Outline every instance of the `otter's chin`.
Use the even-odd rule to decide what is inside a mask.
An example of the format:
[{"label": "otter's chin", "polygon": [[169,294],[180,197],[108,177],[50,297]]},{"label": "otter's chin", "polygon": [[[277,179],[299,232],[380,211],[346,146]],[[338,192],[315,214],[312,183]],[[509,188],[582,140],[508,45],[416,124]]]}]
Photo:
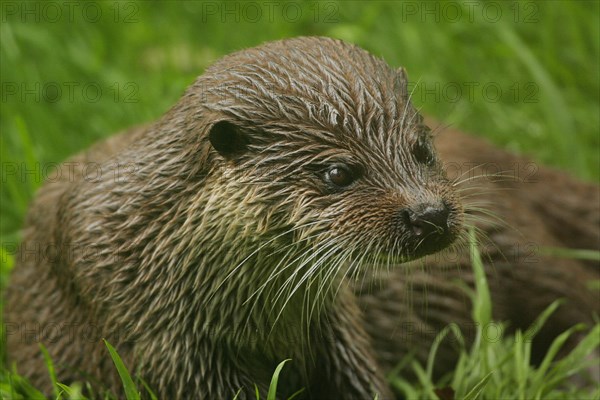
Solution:
[{"label": "otter's chin", "polygon": [[383,251],[374,256],[376,263],[383,264],[400,264],[416,260],[423,257],[439,252],[447,248],[455,242],[459,235],[457,230],[456,232],[452,232],[434,239],[422,241],[418,238],[411,239],[410,243],[406,243],[406,247],[401,252],[393,251],[387,252]]},{"label": "otter's chin", "polygon": [[438,235],[428,238],[427,237],[423,238],[416,237],[412,238],[412,245],[408,246],[407,258],[411,260],[417,259],[428,255],[436,253],[445,249],[455,242],[458,236],[458,230],[455,232],[448,232],[442,235]]}]

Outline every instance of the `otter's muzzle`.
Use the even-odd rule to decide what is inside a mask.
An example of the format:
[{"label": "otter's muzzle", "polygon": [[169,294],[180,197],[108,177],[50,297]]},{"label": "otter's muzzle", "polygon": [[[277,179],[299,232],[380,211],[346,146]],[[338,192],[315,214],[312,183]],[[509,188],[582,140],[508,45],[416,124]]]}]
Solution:
[{"label": "otter's muzzle", "polygon": [[409,254],[413,257],[420,257],[440,250],[446,247],[453,242],[456,236],[456,229],[452,225],[452,211],[446,202],[443,201],[438,203],[423,203],[404,209],[400,212],[400,218],[402,221],[402,231],[404,235],[404,241]]},{"label": "otter's muzzle", "polygon": [[439,204],[423,204],[405,211],[406,215],[405,220],[409,228],[416,237],[424,238],[429,237],[433,239],[437,237],[447,235],[449,228],[449,210],[445,203],[441,203]]}]

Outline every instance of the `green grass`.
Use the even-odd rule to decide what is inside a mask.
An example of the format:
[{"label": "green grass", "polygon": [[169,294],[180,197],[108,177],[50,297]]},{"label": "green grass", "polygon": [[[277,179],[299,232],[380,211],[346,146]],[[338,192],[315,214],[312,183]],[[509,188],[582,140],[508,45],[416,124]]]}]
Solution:
[{"label": "green grass", "polygon": [[[472,318],[477,328],[474,341],[470,348],[466,347],[460,330],[455,325],[450,325],[439,334],[431,349],[426,367],[415,361],[405,360],[402,365],[409,365],[418,379],[416,383],[403,378],[403,369],[397,369],[392,373],[391,382],[408,400],[437,398],[434,389],[439,388],[451,388],[456,399],[476,399],[485,400],[510,399],[600,399],[600,387],[590,379],[587,386],[576,386],[570,378],[578,373],[584,377],[586,368],[600,363],[597,351],[600,345],[600,324],[596,324],[570,353],[562,359],[557,358],[558,353],[570,336],[586,328],[581,325],[574,326],[560,335],[554,340],[540,366],[532,367],[530,357],[532,340],[553,312],[562,305],[560,301],[553,302],[526,331],[517,330],[514,335],[504,336],[504,327],[491,319],[492,311],[492,304],[483,266],[476,244],[475,236],[471,234],[470,246],[472,266],[475,279],[475,291],[472,295]],[[437,381],[433,380],[433,367],[438,346],[446,335],[454,335],[460,345],[459,357],[455,370]],[[500,335],[492,340],[486,340],[485,328],[495,325]]]},{"label": "green grass", "polygon": [[[71,15],[62,7],[62,16],[56,20],[44,3],[27,2],[28,15],[20,2],[1,3],[0,45],[2,92],[0,115],[0,288],[5,284],[24,215],[36,189],[48,173],[46,168],[119,129],[155,119],[175,103],[183,91],[206,66],[223,54],[269,40],[300,35],[327,35],[352,41],[385,58],[393,66],[405,66],[415,87],[412,100],[428,114],[453,125],[484,136],[510,150],[531,155],[536,161],[566,169],[585,180],[600,179],[599,135],[600,117],[600,34],[598,2],[568,1],[502,3],[502,17],[495,21],[492,10],[481,4],[461,7],[462,16],[454,19],[451,6],[436,2],[359,1],[299,3],[303,14],[298,18],[280,3],[270,18],[265,7],[257,22],[251,14],[235,16],[203,13],[207,3],[188,1],[175,8],[168,2],[108,2],[100,4],[101,16],[96,22],[76,7]],[[437,9],[442,16],[439,22],[434,14],[418,12]],[[500,88],[501,96],[486,91],[482,88]],[[497,376],[493,374],[485,388],[496,385]],[[464,92],[455,97],[457,88]]]}]

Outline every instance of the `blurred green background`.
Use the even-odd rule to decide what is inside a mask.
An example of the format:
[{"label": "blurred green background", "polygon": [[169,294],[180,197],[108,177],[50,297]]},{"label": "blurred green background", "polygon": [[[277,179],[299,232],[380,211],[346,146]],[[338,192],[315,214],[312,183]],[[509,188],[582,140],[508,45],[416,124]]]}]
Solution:
[{"label": "blurred green background", "polygon": [[[202,70],[221,55],[270,40],[300,35],[326,35],[351,41],[386,59],[393,66],[405,66],[415,87],[413,101],[427,113],[442,121],[483,136],[514,151],[525,153],[541,162],[563,168],[586,180],[599,179],[599,3],[595,1],[510,2],[352,1],[292,2],[213,2],[209,1],[109,2],[4,2],[2,6],[0,31],[2,96],[0,118],[0,153],[2,169],[0,196],[0,232],[3,248],[17,241],[24,214],[50,163],[57,162],[117,130],[157,118],[169,108]],[[11,256],[3,249],[3,272],[11,263]]]}]

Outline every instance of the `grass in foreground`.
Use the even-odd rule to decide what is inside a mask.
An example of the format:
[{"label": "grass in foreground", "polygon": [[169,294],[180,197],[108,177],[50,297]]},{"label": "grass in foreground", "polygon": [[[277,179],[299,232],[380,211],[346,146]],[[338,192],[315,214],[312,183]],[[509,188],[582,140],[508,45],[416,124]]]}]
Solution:
[{"label": "grass in foreground", "polygon": [[[536,367],[530,365],[531,341],[550,316],[560,305],[560,300],[551,304],[526,331],[518,331],[513,335],[500,337],[493,341],[486,340],[484,329],[492,324],[492,304],[483,266],[473,234],[471,240],[471,254],[476,286],[471,296],[473,305],[472,318],[478,328],[472,345],[468,348],[465,344],[459,328],[455,325],[449,325],[438,336],[431,349],[425,366],[407,356],[390,375],[390,381],[394,389],[408,400],[453,399],[475,400],[520,399],[589,399],[600,400],[600,386],[586,375],[586,368],[600,364],[600,358],[597,353],[600,346],[600,322],[591,328],[577,346],[559,360],[557,355],[568,339],[575,333],[587,329],[582,325],[573,326],[554,340],[541,364]],[[14,371],[0,370],[0,397],[7,400],[44,399],[43,395]],[[459,358],[455,370],[437,381],[433,380],[433,369],[439,344],[448,335],[454,335],[460,344]],[[143,391],[153,400],[157,397],[144,381],[133,378],[113,347],[106,341],[109,351],[123,384],[123,392],[128,400],[139,400]],[[83,384],[78,383],[68,386],[57,382],[52,362],[45,349],[41,346],[54,387],[53,399],[78,400],[87,399],[82,393]],[[266,400],[274,400],[279,376],[286,363],[294,360],[283,360],[274,372]],[[408,367],[416,377],[416,382],[403,378],[403,373]],[[117,398],[106,394],[102,396],[92,396],[91,400],[100,398],[111,400]],[[572,377],[577,375],[580,379],[577,385]],[[581,385],[581,379],[587,380],[586,385]],[[291,399],[302,393],[300,389]],[[255,397],[260,400],[258,392]]]},{"label": "grass in foreground", "polygon": [[[415,361],[405,360],[400,365],[408,366],[419,380],[415,383],[403,379],[401,368],[393,372],[391,382],[401,392],[407,400],[420,399],[463,399],[467,400],[526,399],[600,399],[600,384],[585,374],[588,367],[600,364],[598,352],[600,344],[600,323],[595,325],[569,354],[558,360],[557,354],[573,334],[587,328],[581,324],[573,327],[558,336],[550,346],[541,364],[536,367],[530,365],[531,343],[536,334],[555,310],[562,305],[559,300],[550,305],[526,331],[517,330],[514,335],[496,337],[493,342],[487,340],[483,330],[495,323],[498,332],[505,332],[501,324],[491,321],[492,305],[482,262],[472,235],[471,240],[471,258],[476,284],[475,291],[471,296],[473,305],[472,318],[478,328],[471,348],[466,347],[459,328],[454,325],[450,325],[440,333],[431,349],[427,364],[424,366]],[[434,383],[432,377],[436,354],[439,343],[448,335],[454,335],[460,345],[459,359],[453,372]],[[586,385],[575,384],[573,376],[586,380]]]}]

